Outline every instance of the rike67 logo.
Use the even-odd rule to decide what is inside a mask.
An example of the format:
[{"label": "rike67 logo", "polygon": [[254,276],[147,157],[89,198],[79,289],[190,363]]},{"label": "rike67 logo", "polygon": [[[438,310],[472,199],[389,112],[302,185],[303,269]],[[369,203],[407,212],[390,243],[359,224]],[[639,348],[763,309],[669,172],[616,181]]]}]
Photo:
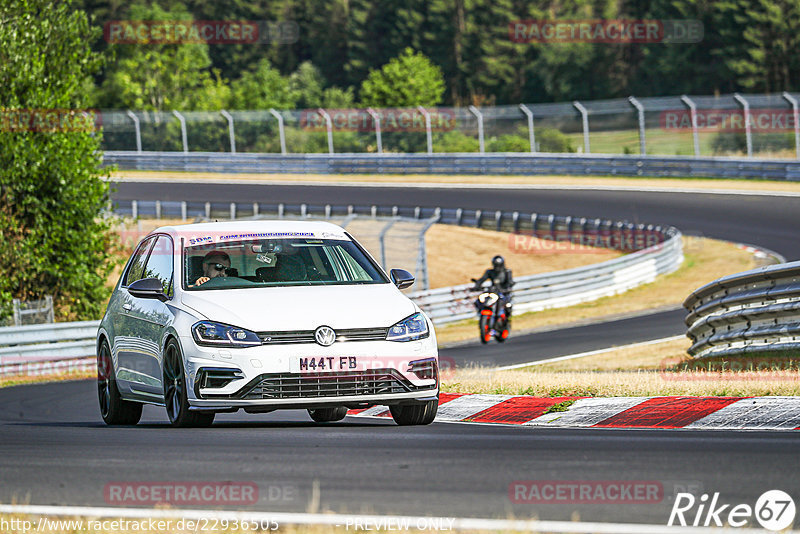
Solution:
[{"label": "rike67 logo", "polygon": [[755,520],[765,529],[773,531],[780,531],[792,525],[796,512],[795,504],[791,496],[780,490],[769,490],[762,494],[757,500],[754,507],[744,503],[732,505],[721,500],[719,492],[715,492],[710,499],[708,494],[702,494],[698,500],[692,493],[678,493],[676,497],[669,517],[668,526],[716,526],[721,527],[725,524],[734,527],[742,527],[749,524],[753,525]]}]

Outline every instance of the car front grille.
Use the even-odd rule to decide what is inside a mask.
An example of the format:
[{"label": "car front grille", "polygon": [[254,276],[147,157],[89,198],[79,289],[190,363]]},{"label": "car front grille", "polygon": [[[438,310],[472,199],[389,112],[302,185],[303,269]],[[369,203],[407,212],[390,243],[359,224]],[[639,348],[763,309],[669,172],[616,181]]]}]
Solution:
[{"label": "car front grille", "polygon": [[[313,329],[308,331],[261,332],[257,333],[263,344],[270,345],[280,344],[311,343],[316,343]],[[360,328],[358,329],[343,329],[335,330],[337,342],[352,341],[366,341],[385,340],[388,333],[389,328]]]},{"label": "car front grille", "polygon": [[243,399],[278,399],[375,395],[409,392],[418,389],[392,369],[377,369],[365,371],[301,374],[286,373],[262,375],[257,383],[243,395]]}]

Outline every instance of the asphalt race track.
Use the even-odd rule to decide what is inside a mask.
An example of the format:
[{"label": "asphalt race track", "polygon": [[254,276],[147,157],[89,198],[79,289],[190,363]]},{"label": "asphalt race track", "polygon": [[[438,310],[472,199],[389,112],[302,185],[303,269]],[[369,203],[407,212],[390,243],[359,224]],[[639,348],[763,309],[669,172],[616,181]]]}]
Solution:
[{"label": "asphalt race track", "polygon": [[[794,433],[534,429],[502,426],[437,423],[426,427],[397,427],[391,422],[349,418],[342,423],[315,425],[302,410],[262,415],[222,415],[210,429],[171,429],[162,408],[146,406],[143,421],[136,427],[105,427],[99,418],[94,382],[83,381],[0,389],[0,482],[0,502],[29,502],[35,504],[107,505],[104,492],[105,485],[123,482],[218,481],[254,482],[259,488],[258,504],[233,508],[275,511],[307,511],[316,480],[321,511],[472,517],[507,517],[570,520],[576,511],[581,520],[666,524],[675,491],[720,492],[725,502],[754,504],[760,493],[777,487],[796,496],[800,491],[795,466],[800,444]],[[508,486],[519,480],[554,481],[619,480],[656,482],[663,490],[657,502],[642,504],[512,504]],[[215,503],[204,508],[226,508]]]},{"label": "asphalt race track", "polygon": [[[162,408],[146,406],[143,421],[137,427],[105,427],[100,420],[93,381],[0,388],[0,502],[28,502],[34,504],[117,505],[104,497],[105,485],[122,482],[253,481],[260,490],[256,505],[227,507],[271,511],[323,511],[473,517],[524,518],[666,524],[676,491],[719,493],[722,503],[753,505],[764,490],[781,489],[796,497],[800,492],[795,467],[800,447],[796,433],[665,430],[552,429],[440,423],[424,427],[397,427],[390,421],[349,418],[339,424],[315,425],[304,411],[291,411],[260,415],[225,414],[210,429],[171,429]],[[799,258],[795,233],[800,223],[799,199],[790,197],[603,191],[407,189],[393,188],[241,185],[236,184],[119,183],[116,199],[207,200],[252,202],[390,204],[534,211],[675,225],[686,233],[756,244],[779,252],[790,260]],[[441,354],[460,363],[512,364],[683,333],[682,310],[568,329],[513,336],[507,343],[447,348]],[[513,502],[513,482],[518,481],[643,481],[657,483],[663,490],[656,503],[537,504]],[[225,508],[225,502],[202,507]]]},{"label": "asphalt race track", "polygon": [[457,366],[467,364],[491,367],[511,365],[537,361],[564,355],[576,354],[616,345],[634,343],[684,334],[686,329],[682,321],[687,312],[682,308],[662,312],[605,322],[526,334],[514,334],[501,344],[492,342],[486,345],[472,344],[441,349],[439,357],[452,359],[452,363]]}]

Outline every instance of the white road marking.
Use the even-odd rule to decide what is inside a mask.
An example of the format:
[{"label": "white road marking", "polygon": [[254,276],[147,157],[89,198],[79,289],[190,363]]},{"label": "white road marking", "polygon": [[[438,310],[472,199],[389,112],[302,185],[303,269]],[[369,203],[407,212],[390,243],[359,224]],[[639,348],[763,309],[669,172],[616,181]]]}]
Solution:
[{"label": "white road marking", "polygon": [[499,367],[492,369],[498,371],[518,369],[526,367],[540,365],[595,355],[610,352],[615,350],[645,346],[671,341],[681,339],[687,337],[684,335],[678,335],[670,337],[657,339],[641,342],[625,345],[617,346],[580,353],[556,357],[548,359]]},{"label": "white road marking", "polygon": [[[0,513],[40,516],[64,516],[80,518],[114,518],[139,520],[158,519],[179,519],[199,521],[210,520],[264,523],[275,522],[279,525],[323,525],[340,527],[357,524],[375,527],[381,525],[409,525],[407,531],[442,530],[474,530],[543,532],[574,534],[674,534],[678,531],[682,534],[765,534],[770,531],[738,528],[688,527],[670,527],[666,525],[650,524],[524,520],[442,517],[327,514],[203,510],[157,509],[70,506],[0,505]],[[787,534],[798,534],[800,531],[792,530]],[[429,528],[419,528],[420,524]]]}]

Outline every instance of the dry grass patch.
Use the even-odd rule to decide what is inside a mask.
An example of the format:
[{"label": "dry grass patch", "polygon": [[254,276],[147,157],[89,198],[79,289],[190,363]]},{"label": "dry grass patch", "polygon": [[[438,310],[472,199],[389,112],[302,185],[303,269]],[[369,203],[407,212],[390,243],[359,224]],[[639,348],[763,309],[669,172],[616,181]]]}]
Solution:
[{"label": "dry grass patch", "polygon": [[[513,328],[518,331],[567,324],[589,319],[640,312],[658,308],[681,305],[686,296],[699,287],[722,276],[755,268],[756,264],[753,255],[731,243],[705,238],[683,236],[685,261],[676,272],[658,277],[656,281],[638,287],[621,294],[573,306],[515,315],[513,321]],[[436,327],[438,341],[443,344],[477,338],[476,319]]]},{"label": "dry grass patch", "polygon": [[793,371],[723,373],[674,373],[655,371],[606,371],[560,372],[533,370],[500,371],[484,368],[459,369],[443,380],[442,392],[517,395],[528,395],[540,397],[566,397],[670,396],[675,395],[704,396],[795,396],[800,395],[800,373]]},{"label": "dry grass patch", "polygon": [[22,375],[0,376],[0,388],[21,385],[58,382],[78,380],[91,379],[96,378],[98,372],[94,369],[89,370],[79,370],[73,371],[31,375]]},{"label": "dry grass patch", "polygon": [[657,370],[671,367],[685,360],[690,360],[691,358],[686,351],[692,343],[688,338],[679,338],[652,344],[610,349],[600,354],[523,368],[530,371],[547,372],[604,371]]},{"label": "dry grass patch", "polygon": [[[489,267],[491,258],[498,254],[503,255],[507,264],[512,270],[515,277],[569,269],[609,260],[621,256],[621,252],[599,248],[589,248],[579,251],[539,254],[512,251],[514,234],[480,229],[447,225],[434,225],[426,235],[426,246],[428,254],[428,263],[432,288],[443,287],[469,283],[471,278],[477,278]],[[531,250],[547,250],[554,243],[526,236],[526,246]]]},{"label": "dry grass patch", "polygon": [[143,171],[123,170],[112,174],[112,180],[149,180],[162,181],[171,179],[190,180],[226,180],[276,182],[363,183],[412,183],[451,184],[455,183],[472,184],[490,184],[498,186],[519,184],[525,185],[568,186],[602,186],[713,189],[752,191],[767,191],[800,192],[800,184],[780,181],[756,180],[735,180],[692,178],[664,178],[634,177],[628,178],[596,176],[566,176],[464,175],[368,175],[350,174],[344,175],[318,174],[280,174],[179,172],[173,171]]}]

